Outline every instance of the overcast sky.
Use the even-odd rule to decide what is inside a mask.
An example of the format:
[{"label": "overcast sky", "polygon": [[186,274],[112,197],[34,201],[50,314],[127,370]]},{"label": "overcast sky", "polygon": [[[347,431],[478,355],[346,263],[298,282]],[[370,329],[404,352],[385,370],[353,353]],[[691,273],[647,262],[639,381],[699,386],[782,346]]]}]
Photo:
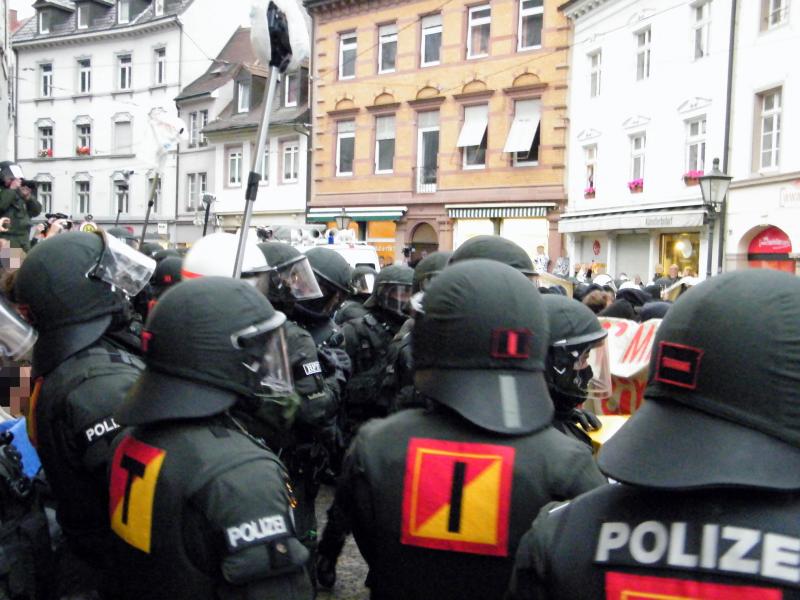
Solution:
[{"label": "overcast sky", "polygon": [[33,3],[33,0],[10,0],[9,5],[11,9],[16,9],[18,12],[18,17],[21,19],[33,15],[34,11],[32,7]]}]

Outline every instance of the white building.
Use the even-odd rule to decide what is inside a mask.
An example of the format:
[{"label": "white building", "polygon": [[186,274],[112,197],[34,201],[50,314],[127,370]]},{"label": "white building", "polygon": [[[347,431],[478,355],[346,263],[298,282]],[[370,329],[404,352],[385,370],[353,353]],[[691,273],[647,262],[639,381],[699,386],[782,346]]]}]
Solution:
[{"label": "white building", "polygon": [[[233,232],[239,227],[245,206],[245,192],[266,98],[267,71],[256,63],[249,41],[250,29],[241,28],[236,31],[208,70],[184,89],[177,99],[182,117],[189,126],[189,143],[183,145],[180,154],[180,211],[192,216],[199,229],[203,219],[203,195],[214,195],[211,223]],[[272,109],[267,148],[251,225],[299,225],[305,223],[307,176],[308,70],[304,68],[285,74],[278,85]]]},{"label": "white building", "polygon": [[[12,37],[17,57],[19,79],[17,141],[17,158],[28,176],[40,180],[40,198],[46,211],[70,213],[76,221],[90,214],[98,224],[111,225],[120,211],[120,225],[132,226],[138,234],[143,223],[156,166],[156,143],[147,117],[156,106],[176,116],[174,99],[185,85],[203,73],[237,26],[248,20],[250,2],[243,0],[230,1],[222,11],[215,0],[36,0],[36,15]],[[160,191],[151,218],[152,235],[174,243],[178,241],[176,223],[180,205],[176,181],[177,161],[174,152],[164,166]]]},{"label": "white building", "polygon": [[729,195],[726,225],[726,269],[736,269],[751,266],[769,266],[795,273],[800,250],[800,123],[800,30],[800,2],[790,8],[790,0],[740,0],[738,18],[733,96],[733,120],[729,172],[734,178]]},{"label": "white building", "polygon": [[[8,0],[0,0],[0,160],[6,160],[13,157],[13,138],[11,134],[13,121],[13,78],[14,62],[11,47],[12,24]],[[13,14],[14,20],[16,16],[15,10]]]},{"label": "white building", "polygon": [[[656,265],[689,267],[702,276],[707,270],[709,222],[698,185],[683,176],[693,171],[710,171],[713,157],[723,157],[732,0],[689,0],[665,3],[660,0],[571,0],[560,8],[574,24],[569,90],[568,208],[558,223],[573,263],[595,263],[595,270],[651,279]],[[717,273],[716,254],[712,256],[712,273]]]}]

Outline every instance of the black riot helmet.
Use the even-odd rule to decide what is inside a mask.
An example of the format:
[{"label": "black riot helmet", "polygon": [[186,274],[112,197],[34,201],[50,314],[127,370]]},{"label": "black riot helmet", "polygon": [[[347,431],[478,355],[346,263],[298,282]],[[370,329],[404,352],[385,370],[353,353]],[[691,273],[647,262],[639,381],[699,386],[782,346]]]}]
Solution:
[{"label": "black riot helmet", "polygon": [[672,305],[655,334],[644,403],[614,437],[605,444],[598,458],[600,469],[618,481],[651,488],[670,489],[706,488],[715,486],[800,491],[800,296],[800,278],[773,270],[757,269],[733,272],[709,279],[688,290]]},{"label": "black riot helmet", "polygon": [[352,276],[352,269],[346,259],[335,251],[324,247],[315,247],[305,252],[322,293],[321,297],[311,300],[304,300],[295,304],[295,310],[298,315],[308,317],[312,319],[327,319],[351,293],[350,281]]},{"label": "black riot helmet", "polygon": [[556,294],[543,295],[543,301],[549,322],[550,336],[545,375],[557,411],[569,411],[587,400],[607,398],[611,391],[611,382],[607,341],[607,332],[601,325],[595,314],[586,305],[564,296]]},{"label": "black riot helmet", "polygon": [[403,264],[395,264],[382,269],[377,276],[373,293],[363,306],[367,308],[379,308],[395,316],[404,318],[408,316],[414,274],[414,270]]},{"label": "black riot helmet", "polygon": [[416,318],[412,343],[416,387],[422,393],[458,412],[466,419],[484,429],[505,434],[524,434],[546,428],[552,421],[553,407],[543,373],[549,337],[548,323],[540,294],[527,278],[517,270],[494,261],[476,259],[449,266],[430,283],[423,300],[423,312]]},{"label": "black riot helmet", "polygon": [[155,296],[157,297],[164,293],[168,288],[178,283],[182,280],[182,271],[181,273],[183,259],[180,257],[170,256],[157,263],[157,265],[151,280],[151,284]]},{"label": "black riot helmet", "polygon": [[[146,285],[155,267],[155,262],[100,233],[70,232],[42,241],[33,248],[20,268],[15,279],[14,297],[40,334],[32,356],[36,374],[44,375],[67,358],[97,341],[127,309],[128,305],[124,290],[132,297]],[[124,251],[131,253],[136,257],[125,256]],[[135,258],[140,258],[141,262],[137,264]]]},{"label": "black riot helmet", "polygon": [[531,258],[523,248],[514,242],[503,237],[491,235],[480,235],[469,239],[460,246],[450,257],[450,263],[454,264],[465,260],[478,259],[485,259],[492,260],[506,264],[520,271],[532,279],[536,274]]},{"label": "black riot helmet", "polygon": [[353,270],[350,284],[353,291],[353,295],[360,299],[365,300],[371,295],[374,290],[377,273],[372,267],[365,265],[358,265]]},{"label": "black riot helmet", "polygon": [[134,425],[177,419],[205,417],[224,412],[242,399],[292,392],[292,383],[282,326],[286,319],[284,314],[275,310],[266,298],[254,287],[245,281],[233,278],[209,276],[181,282],[165,293],[149,315],[142,337],[143,357],[147,367],[116,414],[121,424]]},{"label": "black riot helmet", "polygon": [[124,227],[113,227],[105,231],[109,234],[112,235],[129,246],[135,249],[139,250],[139,240],[136,235],[126,228]]},{"label": "black riot helmet", "polygon": [[414,268],[414,272],[411,292],[415,294],[426,289],[428,283],[446,267],[453,253],[449,252],[440,251],[429,254],[418,262]]},{"label": "black riot helmet", "polygon": [[291,308],[294,301],[311,300],[322,297],[322,293],[318,284],[307,257],[298,250],[289,244],[280,242],[265,242],[257,244],[271,268],[269,274],[268,297],[275,306]]},{"label": "black riot helmet", "polygon": [[153,242],[144,242],[139,249],[140,252],[151,258],[155,258],[157,253],[163,249],[161,245]]}]

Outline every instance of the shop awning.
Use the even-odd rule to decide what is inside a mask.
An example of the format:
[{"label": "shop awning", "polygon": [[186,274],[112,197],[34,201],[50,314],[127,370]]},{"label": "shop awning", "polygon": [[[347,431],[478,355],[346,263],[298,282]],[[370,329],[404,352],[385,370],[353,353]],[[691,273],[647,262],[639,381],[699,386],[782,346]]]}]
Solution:
[{"label": "shop awning", "polygon": [[528,152],[531,147],[540,123],[541,113],[541,106],[538,101],[517,101],[516,107],[515,117],[509,132],[503,151],[508,153],[513,152]]},{"label": "shop awning", "polygon": [[517,205],[479,205],[475,206],[463,205],[445,205],[449,218],[456,219],[477,219],[500,218],[537,218],[546,217],[548,210],[555,207],[555,204],[549,203],[541,203],[537,204]]},{"label": "shop awning", "polygon": [[465,120],[460,133],[457,143],[457,147],[468,147],[481,145],[488,123],[488,105],[479,105],[465,108]]},{"label": "shop awning", "polygon": [[680,206],[673,208],[661,206],[657,208],[631,211],[610,209],[588,213],[568,213],[562,214],[559,220],[559,233],[573,233],[627,229],[658,229],[693,228],[702,227],[705,222],[706,210],[701,206]]},{"label": "shop awning", "polygon": [[[407,206],[392,206],[390,207],[344,207],[346,216],[350,217],[353,221],[395,221],[401,219],[407,210]],[[325,223],[333,221],[342,214],[342,207],[336,208],[310,208],[306,216],[307,222],[312,223]]]}]

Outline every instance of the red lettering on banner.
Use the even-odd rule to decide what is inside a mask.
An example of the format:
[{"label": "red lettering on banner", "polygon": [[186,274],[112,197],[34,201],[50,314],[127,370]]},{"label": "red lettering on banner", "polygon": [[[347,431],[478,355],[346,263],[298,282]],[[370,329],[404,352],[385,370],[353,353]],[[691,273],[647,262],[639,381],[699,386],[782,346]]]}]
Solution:
[{"label": "red lettering on banner", "polygon": [[607,572],[605,582],[606,600],[729,600],[734,598],[738,600],[781,600],[783,596],[782,590],[775,588],[765,588],[752,586],[728,585],[669,578],[646,576],[640,576],[614,572]]},{"label": "red lettering on banner", "polygon": [[653,339],[656,327],[651,326],[640,326],[636,332],[633,338],[630,342],[621,360],[622,363],[639,362],[646,362],[649,358],[652,346]]},{"label": "red lettering on banner", "polygon": [[623,321],[617,321],[617,322],[613,324],[617,327],[618,331],[616,334],[617,337],[620,337],[624,335],[628,328],[628,323]]}]

